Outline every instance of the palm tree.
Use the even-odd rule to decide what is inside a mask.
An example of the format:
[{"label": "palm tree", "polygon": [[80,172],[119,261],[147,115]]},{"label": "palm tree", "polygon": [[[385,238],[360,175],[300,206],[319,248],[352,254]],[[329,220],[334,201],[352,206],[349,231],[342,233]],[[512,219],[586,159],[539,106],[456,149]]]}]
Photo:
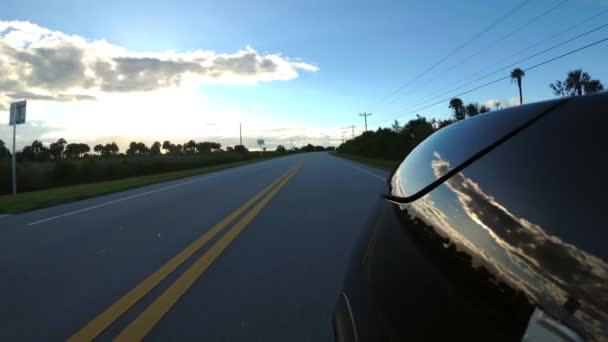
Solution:
[{"label": "palm tree", "polygon": [[583,85],[583,86],[585,93],[585,94],[589,94],[600,91],[604,89],[603,84],[598,80],[591,80],[587,82]]},{"label": "palm tree", "polygon": [[517,82],[518,88],[519,89],[520,105],[523,104],[522,85],[522,77],[526,76],[525,75],[525,73],[522,69],[518,68],[516,68],[512,70],[511,74],[511,78],[512,82]]},{"label": "palm tree", "polygon": [[465,108],[465,109],[467,116],[471,117],[479,114],[480,113],[480,109],[479,104],[475,103],[469,103]]},{"label": "palm tree", "polygon": [[100,155],[102,154],[104,147],[104,146],[100,144],[96,144],[98,145],[95,145],[93,149],[94,151],[95,152]]},{"label": "palm tree", "polygon": [[465,118],[465,113],[463,101],[459,98],[454,98],[450,100],[449,104],[449,108],[452,108],[454,111],[454,118],[457,120],[461,120]]},{"label": "palm tree", "polygon": [[588,73],[584,72],[583,73],[581,69],[577,69],[569,72],[566,79],[565,83],[567,89],[572,89],[575,95],[582,96],[583,94],[583,88],[585,84],[589,82],[591,78]]}]

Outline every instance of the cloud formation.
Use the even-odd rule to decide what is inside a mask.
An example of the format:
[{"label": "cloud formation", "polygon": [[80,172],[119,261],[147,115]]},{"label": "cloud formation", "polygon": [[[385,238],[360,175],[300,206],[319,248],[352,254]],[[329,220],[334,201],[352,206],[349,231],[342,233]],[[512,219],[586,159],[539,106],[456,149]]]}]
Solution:
[{"label": "cloud formation", "polygon": [[[460,172],[446,181],[446,186],[454,193],[467,216],[482,227],[508,254],[511,260],[521,268],[525,269],[537,279],[544,279],[542,294],[553,296],[554,302],[563,303],[570,297],[576,300],[582,305],[577,317],[584,317],[578,323],[601,336],[601,325],[608,318],[608,314],[605,309],[608,305],[605,285],[608,281],[608,265],[601,258],[579,249],[575,246],[547,233],[541,226],[516,215],[480,187],[480,185]],[[435,177],[438,178],[450,168],[450,163],[435,151],[432,167]]]},{"label": "cloud formation", "polygon": [[483,103],[486,106],[492,109],[494,109],[497,103],[500,108],[506,108],[514,106],[519,105],[519,97],[512,97],[514,98],[506,99],[499,99],[501,98],[493,99],[489,99]]},{"label": "cloud formation", "polygon": [[91,100],[103,93],[116,93],[150,91],[179,86],[187,76],[202,81],[214,81],[234,83],[255,83],[295,79],[300,70],[316,72],[319,67],[301,62],[295,62],[279,54],[260,53],[250,47],[228,54],[202,50],[187,52],[136,53],[104,41],[90,41],[81,37],[47,29],[28,22],[16,21],[0,21],[0,110],[5,109],[8,101],[25,98],[30,99],[60,101]]}]

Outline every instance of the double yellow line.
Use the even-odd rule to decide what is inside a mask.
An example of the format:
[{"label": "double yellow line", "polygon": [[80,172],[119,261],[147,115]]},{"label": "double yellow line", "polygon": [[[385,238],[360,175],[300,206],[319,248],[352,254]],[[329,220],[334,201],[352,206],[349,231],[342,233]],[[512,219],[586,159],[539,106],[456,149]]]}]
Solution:
[{"label": "double yellow line", "polygon": [[299,163],[275,180],[240,207],[226,217],[172,258],[162,266],[68,339],[69,342],[86,341],[91,341],[100,334],[181,265],[237,218],[257,202],[259,202],[200,257],[196,260],[192,266],[188,269],[116,337],[115,341],[137,341],[141,340],[205,271],[213,262],[244,229],[268,203],[289,181],[303,165],[303,161]]}]

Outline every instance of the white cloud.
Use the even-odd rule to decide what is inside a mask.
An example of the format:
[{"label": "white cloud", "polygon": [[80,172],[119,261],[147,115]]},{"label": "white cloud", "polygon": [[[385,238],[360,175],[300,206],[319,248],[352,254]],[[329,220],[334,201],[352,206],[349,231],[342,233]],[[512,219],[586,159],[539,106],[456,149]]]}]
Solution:
[{"label": "white cloud", "polygon": [[249,46],[233,53],[221,53],[205,50],[182,52],[171,51],[142,53],[130,51],[102,40],[90,41],[81,37],[47,29],[28,22],[16,21],[0,21],[0,110],[5,110],[8,101],[24,98],[51,101],[74,101],[94,99],[106,93],[142,92],[180,86],[186,78],[199,82],[216,82],[246,84],[295,79],[300,70],[315,72],[319,70],[316,66],[299,61],[295,62],[279,54],[260,53]]},{"label": "white cloud", "polygon": [[489,99],[483,103],[486,106],[492,109],[495,109],[496,104],[498,103],[501,109],[519,105],[519,97],[512,97],[514,98],[506,99],[499,98],[493,99]]}]

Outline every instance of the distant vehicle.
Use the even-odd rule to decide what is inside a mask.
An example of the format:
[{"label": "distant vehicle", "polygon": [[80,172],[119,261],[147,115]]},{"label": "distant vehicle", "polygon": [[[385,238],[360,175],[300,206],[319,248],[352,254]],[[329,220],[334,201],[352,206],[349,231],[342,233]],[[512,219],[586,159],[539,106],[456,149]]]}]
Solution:
[{"label": "distant vehicle", "polygon": [[423,340],[480,341],[522,340],[533,341],[565,341],[608,340],[608,92],[595,95],[568,98],[514,107],[460,121],[438,131],[413,150],[389,179],[388,194],[379,201],[374,214],[353,253],[343,290],[338,300],[334,316],[334,330],[337,341],[415,341]]}]

